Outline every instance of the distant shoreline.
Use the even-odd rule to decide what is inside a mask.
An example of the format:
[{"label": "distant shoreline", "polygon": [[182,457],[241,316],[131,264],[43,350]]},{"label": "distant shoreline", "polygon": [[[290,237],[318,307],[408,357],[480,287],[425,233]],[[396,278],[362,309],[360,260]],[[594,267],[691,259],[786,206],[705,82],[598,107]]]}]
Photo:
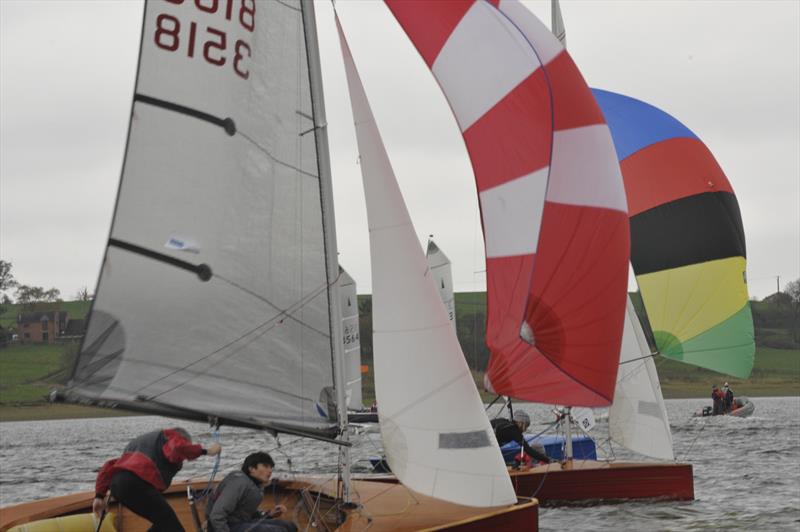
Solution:
[{"label": "distant shoreline", "polygon": [[[20,421],[34,421],[97,418],[131,416],[143,415],[120,410],[98,408],[78,405],[42,403],[38,404],[14,405],[0,405],[0,423]],[[735,391],[743,395],[754,398],[785,397],[800,397],[800,383],[795,383],[791,385],[762,385],[754,384]],[[701,386],[694,383],[680,385],[671,383],[661,384],[665,399],[696,399],[700,401],[711,399],[705,395],[706,388],[710,388],[710,384]],[[699,394],[702,387],[702,396]]]}]

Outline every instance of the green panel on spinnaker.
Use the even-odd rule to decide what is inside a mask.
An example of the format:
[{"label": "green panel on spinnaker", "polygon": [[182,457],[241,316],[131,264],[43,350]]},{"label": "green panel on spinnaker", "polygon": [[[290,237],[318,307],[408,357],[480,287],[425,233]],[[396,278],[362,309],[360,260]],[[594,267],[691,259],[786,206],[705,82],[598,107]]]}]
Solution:
[{"label": "green panel on spinnaker", "polygon": [[740,378],[748,378],[752,370],[755,350],[753,326],[750,304],[748,301],[744,307],[732,316],[713,328],[683,343],[666,331],[654,330],[654,337],[662,355],[669,358]]}]

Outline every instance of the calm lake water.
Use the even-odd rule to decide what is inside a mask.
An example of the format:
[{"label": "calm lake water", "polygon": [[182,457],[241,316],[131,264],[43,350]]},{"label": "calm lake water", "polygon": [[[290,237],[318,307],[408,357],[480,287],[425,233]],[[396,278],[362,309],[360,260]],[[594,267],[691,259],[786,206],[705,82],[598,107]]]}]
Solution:
[{"label": "calm lake water", "polygon": [[[745,420],[731,417],[691,418],[692,413],[708,402],[699,399],[667,401],[677,459],[694,465],[696,500],[689,502],[641,502],[540,509],[541,530],[759,530],[763,531],[800,530],[800,397],[788,398],[755,398],[755,415]],[[116,457],[130,439],[146,431],[178,424],[185,427],[202,443],[210,443],[212,436],[207,426],[155,417],[126,417],[95,419],[0,423],[0,506],[92,489],[97,468],[108,458]],[[282,436],[279,441],[259,432],[223,427],[221,434],[223,449],[219,479],[228,471],[239,467],[242,458],[254,450],[267,450],[276,459],[276,475],[285,479],[294,474],[336,474],[336,455],[334,446]],[[378,435],[368,434],[359,438],[354,448],[355,471],[368,472],[367,458],[381,453]],[[176,478],[208,477],[214,459],[203,458],[187,464]],[[533,415],[535,432],[539,423],[548,423],[553,417],[545,406],[518,404]],[[592,432],[600,449],[606,448],[607,424],[600,422]],[[618,459],[642,459],[615,446],[614,453]]]}]

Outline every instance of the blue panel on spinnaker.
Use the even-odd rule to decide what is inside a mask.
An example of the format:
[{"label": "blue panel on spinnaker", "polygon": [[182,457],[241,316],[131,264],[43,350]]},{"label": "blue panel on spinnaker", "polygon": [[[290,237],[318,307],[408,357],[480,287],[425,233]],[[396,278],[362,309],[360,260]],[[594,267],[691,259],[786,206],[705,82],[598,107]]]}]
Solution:
[{"label": "blue panel on spinnaker", "polygon": [[685,137],[698,139],[695,134],[680,122],[668,114],[653,106],[636,99],[599,89],[592,89],[593,94],[604,114],[608,125],[611,132],[619,161],[622,161],[630,155],[652,144],[672,138]]}]

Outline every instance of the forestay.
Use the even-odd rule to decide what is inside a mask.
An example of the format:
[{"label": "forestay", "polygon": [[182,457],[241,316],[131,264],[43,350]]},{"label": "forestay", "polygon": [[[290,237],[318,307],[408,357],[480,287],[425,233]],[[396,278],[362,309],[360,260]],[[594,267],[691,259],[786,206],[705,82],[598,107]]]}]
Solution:
[{"label": "forestay", "polygon": [[594,93],[608,121],[621,165],[630,210],[631,230],[631,260],[659,353],[670,358],[746,379],[752,370],[755,350],[753,323],[747,290],[745,237],[739,206],[730,183],[709,149],[696,135],[674,117],[644,102],[619,94],[595,89]]},{"label": "forestay", "polygon": [[516,503],[516,495],[472,377],[417,238],[348,47],[340,29],[339,36],[343,53],[356,130],[369,224],[373,296],[373,342],[376,398],[380,409],[380,429],[385,452],[392,471],[403,484],[414,491],[458,504],[484,507]]},{"label": "forestay", "polygon": [[613,397],[625,309],[629,251],[629,229],[625,196],[611,137],[600,110],[568,53],[543,24],[518,2],[439,2],[422,11],[412,2],[386,0],[389,7],[434,74],[452,108],[470,156],[478,190],[487,257],[487,342],[492,354],[487,373],[490,386],[497,393],[531,401],[589,406],[607,406]]},{"label": "forestay", "polygon": [[445,307],[454,330],[457,331],[456,322],[456,315],[452,276],[452,268],[450,260],[436,244],[432,239],[428,241],[426,254],[427,262],[434,280],[439,291],[440,297]]},{"label": "forestay", "polygon": [[609,435],[612,440],[631,450],[644,455],[666,460],[674,460],[671,432],[658,377],[652,355],[633,305],[629,298],[628,302],[621,349],[619,369],[614,400],[609,410]]},{"label": "forestay", "polygon": [[146,4],[137,82],[125,160],[111,233],[86,335],[67,393],[73,399],[118,402],[154,412],[202,418],[207,415],[224,417],[228,422],[303,431],[320,436],[334,427],[335,420],[321,419],[314,406],[322,388],[333,386],[329,284],[335,283],[338,271],[326,268],[322,203],[303,20],[299,1],[275,2],[150,2]]}]

